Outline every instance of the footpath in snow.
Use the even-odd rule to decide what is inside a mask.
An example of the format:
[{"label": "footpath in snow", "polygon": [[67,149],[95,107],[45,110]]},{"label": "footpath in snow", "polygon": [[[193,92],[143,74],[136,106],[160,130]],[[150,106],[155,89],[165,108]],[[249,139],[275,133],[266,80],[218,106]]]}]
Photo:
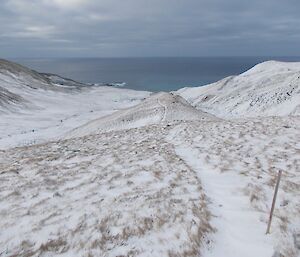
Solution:
[{"label": "footpath in snow", "polygon": [[244,179],[239,175],[232,172],[221,173],[211,168],[206,164],[205,158],[205,153],[200,152],[196,147],[184,141],[177,133],[178,127],[175,127],[168,137],[169,141],[175,144],[176,153],[198,174],[199,178],[202,183],[205,193],[209,198],[210,203],[209,208],[212,213],[213,218],[211,224],[216,230],[213,240],[214,242],[212,249],[206,249],[205,257],[212,257],[228,256],[233,257],[259,257],[272,256],[274,251],[270,236],[265,235],[265,224],[260,222],[259,215],[249,204],[249,200],[242,192],[242,188],[246,187],[247,179]]}]

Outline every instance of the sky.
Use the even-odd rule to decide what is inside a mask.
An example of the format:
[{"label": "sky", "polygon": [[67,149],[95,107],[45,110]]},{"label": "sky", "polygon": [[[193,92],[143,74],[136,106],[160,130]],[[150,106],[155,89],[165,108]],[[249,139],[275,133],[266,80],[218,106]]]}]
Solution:
[{"label": "sky", "polygon": [[0,0],[0,58],[85,57],[113,57],[176,56],[300,56],[300,0],[295,0]]}]

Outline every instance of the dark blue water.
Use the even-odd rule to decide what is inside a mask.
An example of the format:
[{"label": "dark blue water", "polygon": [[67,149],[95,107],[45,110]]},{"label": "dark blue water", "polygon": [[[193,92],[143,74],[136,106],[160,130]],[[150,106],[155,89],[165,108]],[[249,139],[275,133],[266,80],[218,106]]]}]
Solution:
[{"label": "dark blue water", "polygon": [[160,91],[169,91],[178,89],[187,86],[199,86],[211,83],[219,80],[227,76],[239,74],[259,63],[268,60],[295,61],[300,61],[300,57],[212,57],[202,57],[190,58],[185,58],[83,58],[61,59],[22,59],[14,60],[40,72],[53,73],[82,82],[89,83],[103,83],[126,82],[126,87],[139,90]]}]

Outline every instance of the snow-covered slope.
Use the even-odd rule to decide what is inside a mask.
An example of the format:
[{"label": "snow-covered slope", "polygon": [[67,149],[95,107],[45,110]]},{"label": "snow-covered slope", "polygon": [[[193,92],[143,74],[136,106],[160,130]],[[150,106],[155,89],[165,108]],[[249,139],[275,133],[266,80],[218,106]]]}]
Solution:
[{"label": "snow-covered slope", "polygon": [[[18,109],[31,108],[37,108],[38,102],[44,101],[42,100],[47,97],[47,92],[74,92],[79,90],[85,86],[85,85],[74,81],[61,78],[57,76],[46,74],[42,74],[15,63],[5,60],[0,59],[0,112],[18,111]],[[63,86],[60,82],[65,82]],[[39,98],[41,101],[35,101]]]},{"label": "snow-covered slope", "polygon": [[215,119],[214,116],[195,109],[185,100],[181,97],[168,93],[161,93],[153,94],[139,104],[133,107],[113,113],[113,114],[90,122],[74,130],[67,134],[67,138],[72,137],[84,136],[93,133],[93,134],[108,131],[126,129],[167,122],[195,120],[211,120]]},{"label": "snow-covered slope", "polygon": [[0,87],[0,112],[4,110],[4,109],[8,110],[9,109],[15,109],[19,107],[24,106],[27,101],[22,97],[19,95],[13,93],[6,89],[2,87]]},{"label": "snow-covered slope", "polygon": [[[41,89],[57,91],[65,91],[68,89],[79,89],[86,86],[85,84],[74,81],[70,79],[63,78],[59,76],[54,74],[40,73],[38,72],[16,63],[2,59],[0,59],[0,73],[2,81],[9,80],[6,82],[12,82],[8,87],[12,89],[17,88],[21,88],[25,89],[27,87],[33,89]],[[62,83],[64,84],[64,87],[61,87]]]},{"label": "snow-covered slope", "polygon": [[175,154],[173,145],[163,140],[169,129],[167,124],[163,127],[159,126],[123,131],[117,131],[22,148],[10,149],[0,154],[0,179],[6,183],[0,183],[0,253],[4,256],[30,256],[34,257],[59,256],[73,257],[104,256],[108,257],[123,256],[151,256],[155,257],[174,256],[198,256],[202,245],[207,244],[207,232],[213,231],[209,224],[210,214],[207,208],[207,200],[202,190],[201,183],[194,172]]},{"label": "snow-covered slope", "polygon": [[[196,109],[180,96],[169,93],[153,94],[110,87],[89,87],[72,85],[78,83],[50,74],[37,74],[27,71],[15,72],[20,68],[7,68],[2,71],[2,105],[13,107],[14,111],[6,111],[0,115],[0,256],[30,256],[34,257],[63,256],[101,256],[112,257],[119,256],[248,257],[300,257],[300,209],[299,205],[300,171],[300,116],[283,114],[297,114],[298,64],[286,64],[269,62],[258,66],[243,74],[203,88],[185,89],[178,91],[200,110]],[[278,169],[283,171],[270,234],[265,235]],[[227,119],[218,118],[201,110],[228,117],[244,116],[243,118]],[[250,105],[246,105],[255,95],[261,100]],[[294,90],[284,93],[289,84],[294,85]],[[246,116],[265,116],[252,118]]]},{"label": "snow-covered slope", "polygon": [[146,92],[98,86],[90,86],[52,74],[42,74],[17,64],[4,60],[0,60],[0,149],[4,149],[12,146],[20,146],[39,143],[58,138],[65,133],[89,121],[112,113],[118,110],[130,107],[137,104],[143,99],[148,96],[151,92]]},{"label": "snow-covered slope", "polygon": [[[162,123],[140,128],[109,132],[26,147],[9,149],[0,153],[0,231],[0,248],[3,256],[108,256],[142,256],[163,257],[167,256],[216,257],[272,257],[279,256],[298,257],[300,252],[294,238],[300,237],[299,192],[300,185],[299,174],[300,161],[299,156],[299,117],[271,118],[234,121],[181,121],[170,124]],[[283,173],[270,235],[265,235],[276,175],[279,168]]]},{"label": "snow-covered slope", "polygon": [[268,61],[257,65],[243,74],[236,76],[231,76],[213,84],[201,87],[191,88],[184,88],[177,91],[177,93],[186,99],[195,107],[221,117],[254,117],[261,116],[300,115],[300,63],[292,63],[272,61]]}]

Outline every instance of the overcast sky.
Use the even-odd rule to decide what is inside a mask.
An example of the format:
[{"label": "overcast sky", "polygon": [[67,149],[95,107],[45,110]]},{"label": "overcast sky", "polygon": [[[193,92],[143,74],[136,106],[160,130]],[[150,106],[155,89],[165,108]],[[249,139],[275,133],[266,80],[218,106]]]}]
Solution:
[{"label": "overcast sky", "polygon": [[144,56],[273,56],[300,56],[300,0],[295,0],[0,0],[0,58],[25,57],[93,57]]}]

